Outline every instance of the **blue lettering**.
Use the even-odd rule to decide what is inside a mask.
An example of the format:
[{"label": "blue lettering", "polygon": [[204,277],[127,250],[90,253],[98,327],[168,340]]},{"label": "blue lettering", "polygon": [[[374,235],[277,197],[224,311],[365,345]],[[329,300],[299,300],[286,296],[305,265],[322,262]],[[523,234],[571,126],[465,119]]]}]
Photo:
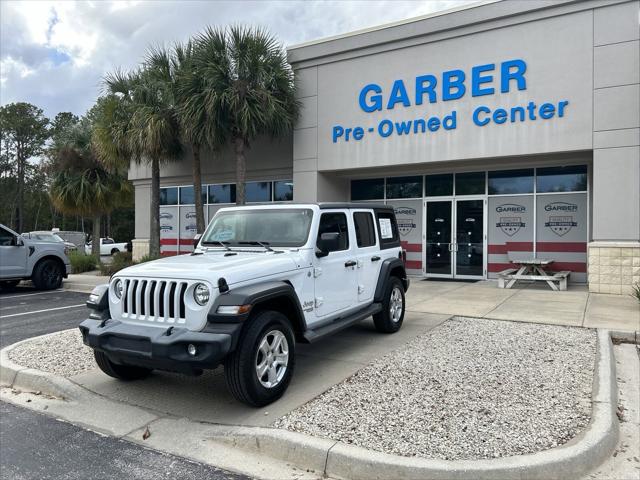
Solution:
[{"label": "blue lettering", "polygon": [[450,115],[444,117],[442,123],[444,129],[447,130],[451,130],[456,129],[457,123],[457,111],[454,110]]},{"label": "blue lettering", "polygon": [[333,139],[333,143],[337,143],[338,138],[339,138],[344,134],[344,130],[341,126],[337,125],[333,127],[333,133],[332,135]]},{"label": "blue lettering", "polygon": [[[446,101],[458,99],[464,96],[466,89],[464,84],[465,74],[462,70],[451,70],[443,73],[443,86],[442,99]],[[455,88],[455,92],[451,91]]]},{"label": "blue lettering", "polygon": [[[510,90],[510,80],[516,80],[518,90],[526,90],[526,81],[524,74],[526,71],[526,64],[521,58],[504,62],[501,65],[501,93],[508,93]],[[516,69],[513,72],[512,69]]]},{"label": "blue lettering", "polygon": [[379,123],[378,128],[378,132],[381,137],[385,138],[389,136],[393,133],[393,124],[394,123],[389,120],[383,120]]},{"label": "blue lettering", "polygon": [[411,130],[411,121],[406,121],[404,122],[396,122],[395,125],[398,135],[409,134]]},{"label": "blue lettering", "polygon": [[476,66],[472,68],[472,97],[494,94],[494,87],[482,87],[481,85],[485,83],[489,83],[493,81],[493,75],[482,75],[482,73],[495,70],[495,64],[488,64],[484,65]]},{"label": "blue lettering", "polygon": [[553,117],[555,113],[555,106],[549,103],[545,103],[541,105],[539,110],[539,114],[542,119],[549,119]]},{"label": "blue lettering", "polygon": [[491,112],[489,108],[485,106],[478,106],[474,111],[472,116],[473,120],[474,123],[479,126],[483,126],[489,123],[490,119],[485,117],[482,121],[479,117],[480,114],[483,113],[489,114]]},{"label": "blue lettering", "polygon": [[440,126],[440,122],[439,118],[435,117],[430,117],[427,123],[427,127],[429,131],[434,132],[438,130]]},{"label": "blue lettering", "polygon": [[507,118],[507,112],[503,109],[501,108],[497,108],[493,113],[493,119],[494,123],[498,124],[502,124],[506,122]]},{"label": "blue lettering", "polygon": [[[359,97],[359,104],[361,109],[369,113],[378,110],[378,111],[382,110],[382,90],[380,86],[376,84],[367,84],[361,91]],[[375,94],[369,96],[369,100],[367,100],[367,96],[370,92],[374,92]]]},{"label": "blue lettering", "polygon": [[396,80],[393,85],[386,109],[393,109],[396,103],[402,103],[406,107],[411,106],[403,80]]},{"label": "blue lettering", "polygon": [[353,129],[353,134],[352,132],[353,138],[353,139],[357,141],[361,140],[364,136],[364,131],[362,127],[357,127]]},{"label": "blue lettering", "polygon": [[418,133],[419,128],[421,130],[420,134],[421,133],[425,133],[426,129],[426,124],[425,120],[420,118],[421,119],[415,119],[413,122],[413,129],[414,133]]},{"label": "blue lettering", "polygon": [[425,75],[416,77],[416,81],[415,102],[416,105],[422,105],[423,101],[423,95],[427,92],[429,99],[429,103],[435,103],[437,100],[436,94],[434,90],[437,84],[437,80],[435,76],[431,75]]},{"label": "blue lettering", "polygon": [[564,115],[564,107],[567,106],[569,102],[565,100],[558,103],[558,115],[559,117],[563,117]]}]

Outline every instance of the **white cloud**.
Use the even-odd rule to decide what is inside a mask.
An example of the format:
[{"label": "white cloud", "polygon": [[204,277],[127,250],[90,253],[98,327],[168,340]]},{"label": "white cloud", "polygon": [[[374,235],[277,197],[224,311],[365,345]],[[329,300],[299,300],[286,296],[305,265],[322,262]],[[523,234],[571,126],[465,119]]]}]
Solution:
[{"label": "white cloud", "polygon": [[82,114],[91,106],[99,94],[101,80],[106,73],[118,67],[131,68],[138,64],[148,46],[184,40],[209,25],[221,25],[233,23],[264,25],[286,45],[295,44],[437,11],[460,5],[465,0],[434,0],[421,2],[397,0],[353,1],[319,1],[143,1],[95,1],[91,2],[49,1],[28,2],[4,1],[0,3],[0,104],[16,101],[26,101],[38,105],[51,117],[61,110]]}]

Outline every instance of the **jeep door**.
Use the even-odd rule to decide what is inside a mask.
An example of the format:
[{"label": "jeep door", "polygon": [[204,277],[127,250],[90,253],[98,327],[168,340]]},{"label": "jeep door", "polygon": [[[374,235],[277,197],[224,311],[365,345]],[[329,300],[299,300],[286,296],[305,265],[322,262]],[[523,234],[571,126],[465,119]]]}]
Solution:
[{"label": "jeep door", "polygon": [[322,210],[320,218],[317,239],[324,233],[338,233],[338,245],[336,250],[329,252],[326,256],[316,257],[314,262],[315,292],[315,313],[317,317],[325,317],[331,315],[336,315],[357,306],[357,262],[355,252],[355,242],[352,238],[351,228],[349,224],[349,210],[331,211]]},{"label": "jeep door", "polygon": [[372,211],[366,210],[352,210],[352,216],[354,225],[356,245],[358,287],[358,302],[364,304],[371,302],[373,298],[382,261],[379,244],[375,229],[375,222]]},{"label": "jeep door", "polygon": [[18,278],[26,276],[27,248],[23,245],[18,245],[18,235],[3,227],[0,227],[0,278]]}]

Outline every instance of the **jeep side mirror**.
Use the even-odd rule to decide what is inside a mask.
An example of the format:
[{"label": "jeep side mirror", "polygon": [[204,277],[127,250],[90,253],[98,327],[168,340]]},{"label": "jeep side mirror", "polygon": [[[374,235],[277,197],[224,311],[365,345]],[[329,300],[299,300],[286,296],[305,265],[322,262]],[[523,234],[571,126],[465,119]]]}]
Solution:
[{"label": "jeep side mirror", "polygon": [[195,248],[197,247],[199,242],[202,237],[202,234],[198,233],[198,235],[197,233],[193,239],[193,247]]},{"label": "jeep side mirror", "polygon": [[336,232],[327,232],[321,234],[316,246],[316,257],[322,257],[327,256],[330,252],[339,250],[340,246],[340,242],[339,240],[340,234]]}]

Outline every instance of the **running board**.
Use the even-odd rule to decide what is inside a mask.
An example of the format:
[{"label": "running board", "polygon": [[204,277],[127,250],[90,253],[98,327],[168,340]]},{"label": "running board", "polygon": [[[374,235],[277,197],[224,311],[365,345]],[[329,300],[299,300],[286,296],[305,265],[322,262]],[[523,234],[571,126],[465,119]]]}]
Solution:
[{"label": "running board", "polygon": [[313,343],[325,337],[333,334],[367,318],[381,311],[383,306],[379,303],[374,303],[367,307],[347,317],[336,319],[331,323],[314,330],[308,329],[303,335],[304,339],[309,343]]}]

